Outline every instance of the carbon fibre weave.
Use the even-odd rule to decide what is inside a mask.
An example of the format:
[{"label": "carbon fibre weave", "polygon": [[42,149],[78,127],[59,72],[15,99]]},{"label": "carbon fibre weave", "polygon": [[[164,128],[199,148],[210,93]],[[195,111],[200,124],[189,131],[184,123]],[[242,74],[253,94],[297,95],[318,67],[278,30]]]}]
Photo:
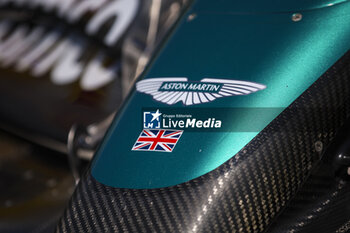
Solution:
[{"label": "carbon fibre weave", "polygon": [[270,225],[296,193],[307,178],[315,164],[319,161],[320,155],[315,149],[315,142],[322,141],[324,147],[329,144],[338,128],[344,123],[350,112],[350,53],[348,53],[329,70],[253,140],[235,156],[215,170],[189,182],[167,188],[148,190],[135,190],[114,188],[105,186],[97,182],[89,175],[83,178],[76,190],[68,207],[57,228],[57,232],[238,232],[262,232],[267,230]]},{"label": "carbon fibre weave", "polygon": [[313,172],[296,196],[288,205],[288,206],[278,219],[271,227],[269,232],[274,233],[286,232],[295,233],[334,232],[346,232],[350,231],[350,182],[347,182],[334,177],[333,173],[327,164],[323,164]]}]

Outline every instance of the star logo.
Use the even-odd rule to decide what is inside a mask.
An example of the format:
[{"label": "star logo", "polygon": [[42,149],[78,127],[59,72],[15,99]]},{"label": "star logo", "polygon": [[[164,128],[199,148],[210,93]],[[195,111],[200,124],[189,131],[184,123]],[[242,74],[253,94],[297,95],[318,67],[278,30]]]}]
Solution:
[{"label": "star logo", "polygon": [[156,110],[158,111],[152,112],[153,111],[147,112],[143,112],[143,128],[146,129],[159,129],[161,126],[161,117],[162,113],[159,112],[159,109]]},{"label": "star logo", "polygon": [[152,122],[155,120],[159,121],[159,116],[163,115],[160,113],[159,114],[159,109],[156,109],[158,110],[154,113],[151,113],[151,114],[153,117],[151,121]]}]

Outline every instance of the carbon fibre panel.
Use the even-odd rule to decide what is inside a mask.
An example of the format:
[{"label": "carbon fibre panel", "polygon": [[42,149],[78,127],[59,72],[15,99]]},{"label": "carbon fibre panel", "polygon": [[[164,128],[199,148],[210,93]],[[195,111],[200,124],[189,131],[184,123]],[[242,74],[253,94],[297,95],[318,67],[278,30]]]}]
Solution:
[{"label": "carbon fibre panel", "polygon": [[328,232],[333,232],[342,233],[350,231],[350,194],[350,183],[334,177],[333,173],[327,164],[323,164],[316,170],[315,170],[293,200],[288,205],[286,209],[268,231],[273,233],[288,232],[299,233]]},{"label": "carbon fibre panel", "polygon": [[69,206],[59,224],[56,232],[111,232],[116,231],[135,232],[264,232],[281,212],[287,204],[295,195],[307,178],[312,169],[320,158],[320,153],[316,152],[315,143],[319,141],[323,143],[323,149],[329,144],[338,128],[343,124],[350,114],[350,79],[350,53],[347,53],[316,82],[243,149],[236,155],[217,169],[192,181],[171,187],[159,189],[141,190],[111,188],[98,183],[89,175],[82,179],[75,192]]}]

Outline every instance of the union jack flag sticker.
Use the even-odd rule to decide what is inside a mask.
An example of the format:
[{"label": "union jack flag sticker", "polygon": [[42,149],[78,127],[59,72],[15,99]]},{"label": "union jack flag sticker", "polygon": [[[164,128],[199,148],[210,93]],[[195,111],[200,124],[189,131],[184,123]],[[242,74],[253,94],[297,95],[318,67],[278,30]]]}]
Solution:
[{"label": "union jack flag sticker", "polygon": [[172,152],[181,136],[182,136],[183,131],[179,130],[167,130],[161,129],[157,130],[147,129],[143,129],[143,130],[134,145],[132,149],[134,151],[147,151],[168,152]]}]

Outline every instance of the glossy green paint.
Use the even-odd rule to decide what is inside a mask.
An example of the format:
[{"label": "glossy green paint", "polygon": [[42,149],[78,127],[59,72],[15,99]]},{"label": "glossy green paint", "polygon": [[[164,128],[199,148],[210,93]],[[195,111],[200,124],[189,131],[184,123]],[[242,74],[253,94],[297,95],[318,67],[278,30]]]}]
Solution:
[{"label": "glossy green paint", "polygon": [[205,0],[198,4],[192,9],[197,12],[208,13],[214,13],[237,14],[249,14],[274,13],[282,13],[313,10],[328,7],[347,2],[349,0],[257,0],[235,1],[223,0],[209,1]]},{"label": "glossy green paint", "polygon": [[[268,108],[275,107],[283,109],[288,106],[299,96],[345,53],[350,48],[350,6],[348,2],[327,7],[323,6],[340,1],[299,1],[300,5],[291,2],[277,9],[278,1],[268,0],[266,6],[262,11],[281,12],[296,8],[304,16],[300,22],[292,22],[291,17],[294,12],[280,13],[242,14],[233,14],[233,9],[248,7],[247,3],[229,0],[219,1],[202,0],[196,2],[188,14],[196,14],[195,18],[190,21],[183,19],[176,31],[143,78],[168,77],[187,77],[191,81],[198,81],[204,78],[217,78],[251,81],[267,85],[266,89],[249,95],[221,98],[209,103],[192,106],[198,108],[228,108],[245,107],[249,108],[264,107]],[[171,186],[191,180],[215,169],[233,156],[254,138],[260,132],[218,132],[214,133],[184,132],[172,153],[130,151],[142,129],[142,107],[162,108],[170,106],[154,101],[151,95],[139,93],[134,90],[117,116],[94,159],[92,167],[92,175],[100,182],[110,186],[122,188],[155,188]],[[250,117],[245,117],[238,113],[227,116],[231,124],[251,124]],[[280,112],[262,117],[255,118],[267,126]],[[259,1],[250,1],[249,9],[258,10]],[[172,107],[185,108],[180,102]]]}]

